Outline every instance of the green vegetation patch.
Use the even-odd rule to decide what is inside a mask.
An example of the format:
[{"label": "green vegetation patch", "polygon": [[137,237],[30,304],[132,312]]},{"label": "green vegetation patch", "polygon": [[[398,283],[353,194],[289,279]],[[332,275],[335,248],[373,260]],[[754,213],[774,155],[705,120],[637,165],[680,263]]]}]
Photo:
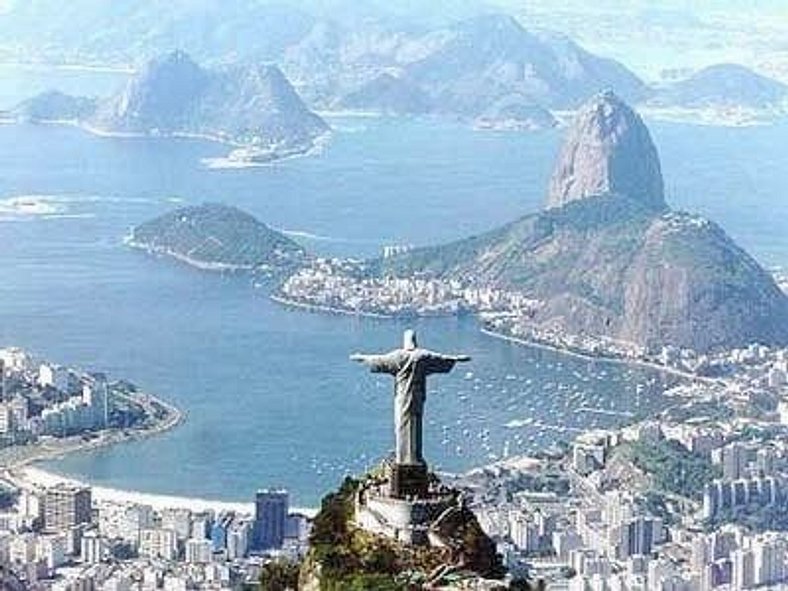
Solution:
[{"label": "green vegetation patch", "polygon": [[618,453],[621,453],[639,469],[651,476],[655,488],[670,493],[698,500],[702,495],[704,485],[721,476],[720,468],[712,465],[709,460],[691,452],[674,440],[664,440],[657,443],[628,443],[619,447]]},{"label": "green vegetation patch", "polygon": [[318,564],[321,590],[328,591],[352,589],[401,590],[419,588],[413,577],[402,573],[430,572],[448,560],[447,552],[428,548],[405,547],[392,540],[372,534],[353,526],[354,498],[360,484],[358,480],[346,478],[339,490],[324,497],[320,511],[315,518],[310,538],[310,554],[302,570],[302,575],[311,565]]}]

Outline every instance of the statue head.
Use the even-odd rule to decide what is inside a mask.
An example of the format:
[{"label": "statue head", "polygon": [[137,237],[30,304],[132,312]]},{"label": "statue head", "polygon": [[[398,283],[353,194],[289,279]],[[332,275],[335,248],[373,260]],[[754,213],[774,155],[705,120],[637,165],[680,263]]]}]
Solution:
[{"label": "statue head", "polygon": [[406,329],[403,335],[403,349],[408,350],[413,350],[418,347],[415,330],[410,329]]}]

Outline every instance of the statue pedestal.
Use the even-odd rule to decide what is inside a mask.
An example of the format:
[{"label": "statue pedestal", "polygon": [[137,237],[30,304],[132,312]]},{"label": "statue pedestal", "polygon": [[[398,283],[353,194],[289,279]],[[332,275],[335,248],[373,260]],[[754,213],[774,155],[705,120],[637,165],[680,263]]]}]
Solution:
[{"label": "statue pedestal", "polygon": [[379,476],[369,478],[361,483],[355,499],[355,523],[367,531],[383,535],[409,545],[431,545],[430,537],[432,529],[447,512],[458,508],[459,492],[441,485],[435,478],[431,479],[426,464],[399,464],[386,462]]},{"label": "statue pedestal", "polygon": [[429,490],[429,481],[428,470],[426,464],[395,464],[390,465],[390,493],[391,497],[399,499],[414,498],[426,498]]}]

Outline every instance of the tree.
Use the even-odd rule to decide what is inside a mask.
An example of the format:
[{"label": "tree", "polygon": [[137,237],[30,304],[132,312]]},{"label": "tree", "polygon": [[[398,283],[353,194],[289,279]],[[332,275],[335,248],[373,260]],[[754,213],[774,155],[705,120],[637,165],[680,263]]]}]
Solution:
[{"label": "tree", "polygon": [[273,560],[264,565],[261,573],[260,586],[263,591],[296,591],[298,587],[300,564],[296,562],[285,560]]}]

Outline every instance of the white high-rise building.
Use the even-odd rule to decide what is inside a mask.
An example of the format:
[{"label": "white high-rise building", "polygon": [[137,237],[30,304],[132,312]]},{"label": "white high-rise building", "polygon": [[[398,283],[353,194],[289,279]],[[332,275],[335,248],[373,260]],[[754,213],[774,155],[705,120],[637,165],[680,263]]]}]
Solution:
[{"label": "white high-rise building", "polygon": [[236,519],[229,528],[226,541],[227,559],[232,560],[239,559],[244,557],[248,554],[251,540],[252,527],[250,522]]},{"label": "white high-rise building", "polygon": [[172,561],[176,559],[178,554],[177,536],[175,531],[166,529],[142,529],[140,532],[139,554],[144,557],[151,558],[159,558]]},{"label": "white high-rise building", "polygon": [[210,540],[203,538],[197,539],[193,538],[186,541],[185,546],[185,561],[191,563],[206,564],[212,561],[212,546]]},{"label": "white high-rise building", "polygon": [[782,581],[785,576],[785,558],[786,544],[782,539],[768,537],[764,538],[760,537],[754,540],[752,544],[752,549],[754,565],[754,581],[756,585],[771,585]]},{"label": "white high-rise building", "polygon": [[184,541],[190,537],[192,522],[191,523],[192,514],[189,509],[179,508],[164,509],[161,513],[161,525],[162,529],[168,529],[176,532],[178,540]]},{"label": "white high-rise building", "polygon": [[9,546],[9,561],[13,564],[28,564],[34,561],[36,556],[37,544],[36,534],[31,533],[25,533],[12,537]]},{"label": "white high-rise building", "polygon": [[106,428],[109,423],[109,391],[107,382],[105,377],[100,374],[96,374],[82,384],[82,403],[90,409],[94,428],[101,429]]},{"label": "white high-rise building", "polygon": [[732,567],[732,584],[734,589],[741,590],[749,589],[753,587],[755,582],[754,559],[753,552],[748,549],[738,549],[731,553]]},{"label": "white high-rise building", "polygon": [[4,436],[11,435],[15,430],[13,413],[9,404],[4,402],[0,404],[0,436]]},{"label": "white high-rise building", "polygon": [[68,369],[64,367],[47,364],[41,364],[39,368],[38,383],[41,387],[51,387],[62,392],[68,392],[70,380],[70,375]]},{"label": "white high-rise building", "polygon": [[36,558],[41,560],[46,564],[48,569],[52,570],[62,565],[66,562],[66,539],[64,534],[41,535],[37,539]]},{"label": "white high-rise building", "polygon": [[722,448],[721,452],[723,479],[734,480],[741,478],[745,475],[744,471],[746,464],[746,448],[741,443],[735,442]]},{"label": "white high-rise building", "polygon": [[142,529],[149,529],[153,527],[153,510],[151,506],[145,505],[130,504],[125,506],[103,505],[99,507],[99,527],[101,534],[110,539],[119,538],[135,546],[139,545],[139,534]]},{"label": "white high-rise building", "polygon": [[89,564],[97,564],[103,561],[106,555],[107,547],[105,539],[95,531],[88,531],[82,537],[80,546],[80,557],[83,562]]}]

